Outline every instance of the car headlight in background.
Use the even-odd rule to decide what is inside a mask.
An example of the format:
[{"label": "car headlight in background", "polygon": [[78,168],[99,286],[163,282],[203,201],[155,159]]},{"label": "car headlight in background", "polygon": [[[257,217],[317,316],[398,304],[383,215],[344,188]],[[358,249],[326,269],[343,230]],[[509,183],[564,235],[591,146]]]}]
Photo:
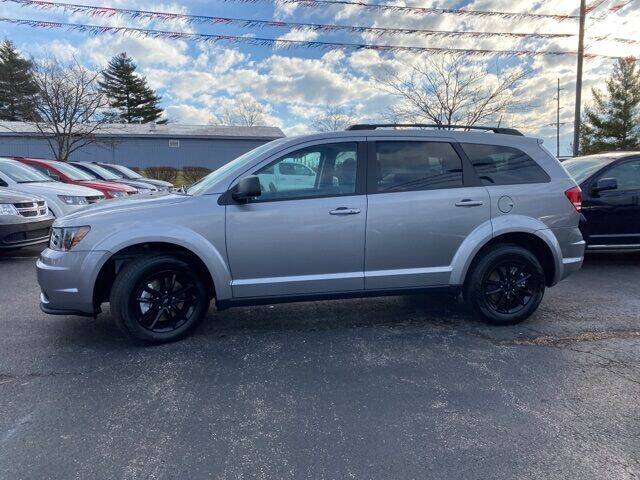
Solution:
[{"label": "car headlight in background", "polygon": [[58,195],[58,198],[68,205],[86,205],[89,203],[85,196],[76,196]]},{"label": "car headlight in background", "polygon": [[111,197],[116,198],[126,197],[127,193],[123,191],[109,191],[108,193]]},{"label": "car headlight in background", "polygon": [[13,204],[0,204],[0,215],[19,215],[19,213]]},{"label": "car headlight in background", "polygon": [[49,248],[53,250],[62,251],[68,251],[76,245],[90,232],[90,226],[82,226],[80,227],[55,227],[51,229]]}]

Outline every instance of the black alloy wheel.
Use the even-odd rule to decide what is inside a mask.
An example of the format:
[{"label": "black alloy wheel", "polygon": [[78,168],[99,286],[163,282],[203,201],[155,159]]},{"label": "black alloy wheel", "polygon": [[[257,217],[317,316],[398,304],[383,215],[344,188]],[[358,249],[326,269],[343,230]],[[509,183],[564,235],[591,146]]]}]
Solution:
[{"label": "black alloy wheel", "polygon": [[483,291],[488,306],[500,314],[513,315],[525,309],[529,303],[536,297],[540,290],[539,278],[533,274],[530,267],[526,262],[517,260],[507,260],[497,264],[485,277],[483,283]]},{"label": "black alloy wheel", "polygon": [[135,295],[135,299],[138,315],[138,323],[144,328],[153,332],[161,333],[170,332],[179,328],[189,321],[195,312],[197,303],[195,282],[181,271],[165,270],[152,273],[140,283]]},{"label": "black alloy wheel", "polygon": [[489,323],[499,325],[512,325],[525,320],[535,312],[543,298],[546,284],[545,272],[539,260],[533,252],[521,246],[509,244],[498,244],[480,253],[473,263],[467,276],[464,288],[464,296],[476,316]]},{"label": "black alloy wheel", "polygon": [[110,301],[113,318],[118,327],[132,340],[147,343],[163,343],[178,340],[189,334],[206,316],[210,300],[210,289],[205,281],[203,274],[196,269],[189,259],[168,254],[157,254],[139,258],[127,263],[117,275],[111,290]]}]

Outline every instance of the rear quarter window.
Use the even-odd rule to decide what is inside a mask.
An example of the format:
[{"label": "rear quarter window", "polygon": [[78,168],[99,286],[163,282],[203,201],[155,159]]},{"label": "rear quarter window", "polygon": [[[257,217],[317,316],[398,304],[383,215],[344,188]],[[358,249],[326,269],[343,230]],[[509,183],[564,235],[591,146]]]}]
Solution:
[{"label": "rear quarter window", "polygon": [[524,152],[513,147],[494,145],[462,143],[461,146],[471,162],[482,183],[487,186],[496,185],[509,185],[539,183],[545,183],[550,181],[549,175],[529,156]]}]

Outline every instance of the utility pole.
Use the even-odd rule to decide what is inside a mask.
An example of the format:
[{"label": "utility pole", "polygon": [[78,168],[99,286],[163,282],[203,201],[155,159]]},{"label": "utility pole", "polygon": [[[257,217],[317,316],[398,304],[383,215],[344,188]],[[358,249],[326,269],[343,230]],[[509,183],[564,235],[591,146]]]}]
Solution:
[{"label": "utility pole", "polygon": [[555,156],[559,157],[560,155],[560,89],[560,78],[558,78],[557,81],[557,120],[556,124],[557,136],[557,155]]},{"label": "utility pole", "polygon": [[579,154],[579,142],[581,118],[581,106],[582,86],[584,51],[584,38],[585,28],[586,6],[586,0],[581,0],[580,6],[579,25],[579,39],[577,57],[577,68],[576,91],[575,113],[574,126],[573,155],[576,156]]}]

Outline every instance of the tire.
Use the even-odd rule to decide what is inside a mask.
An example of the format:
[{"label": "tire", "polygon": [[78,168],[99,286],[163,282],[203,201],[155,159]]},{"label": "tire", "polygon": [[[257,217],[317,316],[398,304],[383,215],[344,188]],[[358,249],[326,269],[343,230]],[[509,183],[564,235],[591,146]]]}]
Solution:
[{"label": "tire", "polygon": [[531,251],[519,246],[506,244],[492,247],[475,260],[471,268],[465,287],[464,297],[475,316],[487,323],[495,325],[514,325],[527,319],[536,311],[544,295],[545,287],[545,276],[544,271],[538,259]]},{"label": "tire", "polygon": [[183,338],[193,331],[206,315],[209,305],[209,299],[207,285],[190,264],[183,259],[169,255],[140,257],[125,265],[116,277],[110,293],[110,305],[114,321],[126,336],[137,342],[149,344],[167,343]]}]

